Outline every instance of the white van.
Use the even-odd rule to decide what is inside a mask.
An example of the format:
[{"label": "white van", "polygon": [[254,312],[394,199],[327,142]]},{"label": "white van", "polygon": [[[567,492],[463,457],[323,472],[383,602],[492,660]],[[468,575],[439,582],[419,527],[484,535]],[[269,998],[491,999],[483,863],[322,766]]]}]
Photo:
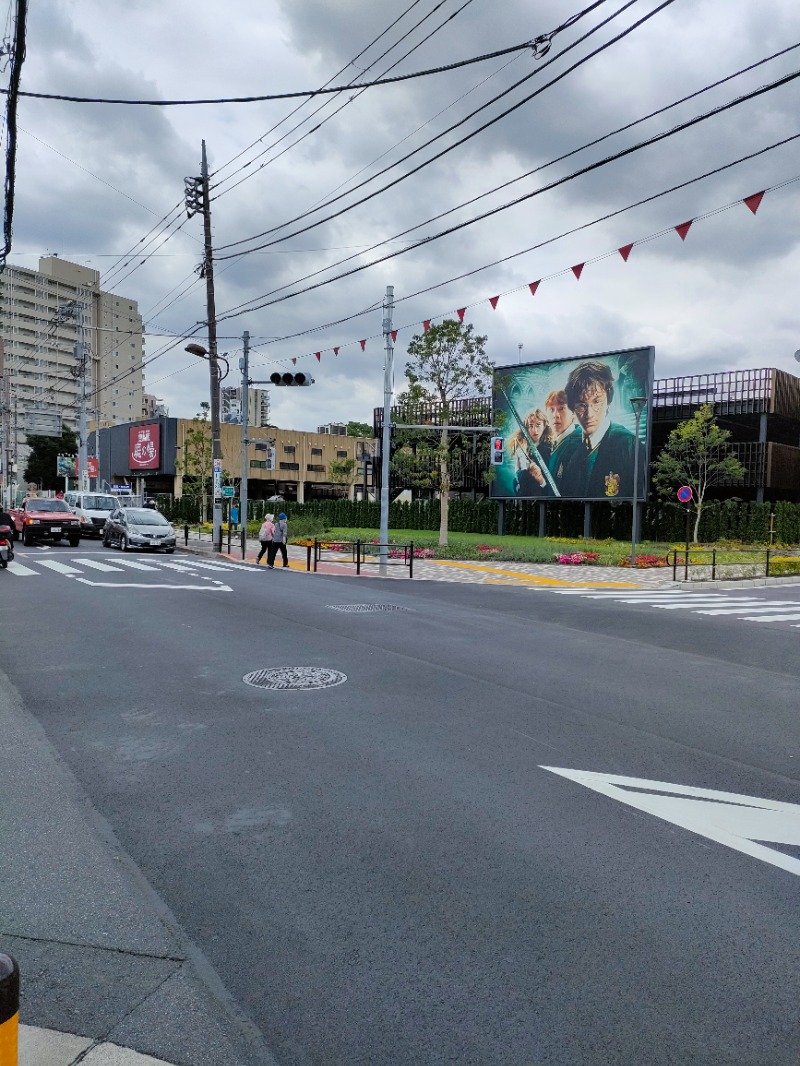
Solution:
[{"label": "white van", "polygon": [[119,507],[119,501],[116,496],[104,493],[83,493],[71,491],[65,494],[65,500],[70,508],[80,519],[81,536],[102,536],[106,520],[112,512]]}]

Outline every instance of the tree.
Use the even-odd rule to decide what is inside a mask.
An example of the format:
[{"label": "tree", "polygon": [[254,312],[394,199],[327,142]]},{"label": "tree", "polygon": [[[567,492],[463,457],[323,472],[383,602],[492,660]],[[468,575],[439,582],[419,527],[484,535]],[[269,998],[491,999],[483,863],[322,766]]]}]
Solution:
[{"label": "tree", "polygon": [[355,482],[356,466],[356,460],[351,458],[337,458],[330,462],[328,470],[328,476],[330,481],[334,484],[349,488]]},{"label": "tree", "polygon": [[25,481],[37,484],[40,488],[48,490],[63,488],[63,479],[57,476],[57,455],[75,455],[79,449],[75,432],[65,427],[60,437],[34,435],[26,437],[26,442],[31,449],[23,475]]},{"label": "tree", "polygon": [[201,402],[201,408],[192,421],[192,427],[185,432],[182,458],[176,461],[176,470],[201,499],[201,521],[205,523],[207,516],[207,504],[206,497],[211,488],[213,469],[211,428],[209,419],[210,407],[209,402]]},{"label": "tree", "polygon": [[364,422],[354,421],[349,421],[346,425],[346,434],[353,437],[361,437],[372,438],[374,435],[372,426]]},{"label": "tree", "polygon": [[494,365],[485,355],[486,337],[474,335],[472,324],[465,325],[457,320],[447,319],[440,324],[432,325],[425,334],[413,336],[408,348],[409,361],[404,368],[411,392],[417,386],[441,405],[441,420],[438,429],[438,444],[435,449],[435,481],[440,497],[440,520],[439,545],[448,545],[449,496],[451,482],[448,426],[453,401],[484,392],[488,388]]},{"label": "tree", "polygon": [[665,446],[653,465],[653,481],[661,495],[672,497],[677,487],[686,485],[692,488],[696,504],[696,515],[693,540],[697,544],[702,510],[708,489],[721,483],[741,481],[747,471],[732,452],[728,443],[731,433],[717,426],[711,404],[703,404],[691,419],[681,423],[671,432]]}]

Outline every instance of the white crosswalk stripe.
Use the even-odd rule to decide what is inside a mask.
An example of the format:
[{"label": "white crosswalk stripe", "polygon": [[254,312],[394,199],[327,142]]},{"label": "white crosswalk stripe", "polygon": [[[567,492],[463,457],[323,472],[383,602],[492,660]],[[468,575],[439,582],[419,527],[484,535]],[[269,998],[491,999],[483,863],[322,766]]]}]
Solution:
[{"label": "white crosswalk stripe", "polygon": [[74,567],[59,562],[54,560],[38,559],[36,561],[37,565],[46,567],[47,568],[63,574],[81,574],[80,570]]},{"label": "white crosswalk stripe", "polygon": [[142,571],[158,572],[159,567],[153,565],[140,562],[126,558],[121,558],[116,561],[122,566]]},{"label": "white crosswalk stripe", "polygon": [[[660,588],[651,590],[595,589],[585,586],[574,588],[535,588],[530,591],[545,592],[562,596],[578,596],[584,599],[611,601],[617,603],[647,606],[664,611],[689,611],[698,615],[711,616],[732,616],[748,622],[770,622],[775,623],[800,621],[800,601],[790,600],[765,600],[731,591],[707,592]],[[797,624],[791,628],[800,628]]]},{"label": "white crosswalk stripe", "polygon": [[8,571],[17,576],[39,576],[38,572],[16,561],[11,561],[8,565]]},{"label": "white crosswalk stripe", "polygon": [[26,556],[26,564],[14,560],[9,563],[7,570],[9,574],[20,577],[43,576],[42,568],[63,575],[72,576],[84,574],[88,571],[122,574],[128,571],[133,570],[165,575],[165,571],[197,575],[197,571],[237,571],[241,573],[253,573],[252,569],[232,563],[196,561],[192,556],[178,556],[176,560],[157,557],[152,557],[146,562],[120,555],[110,557],[108,562],[84,556],[70,558],[68,563],[36,555]]},{"label": "white crosswalk stripe", "polygon": [[75,564],[86,566],[100,571],[109,572],[123,572],[118,566],[106,564],[99,561],[87,559],[72,559],[71,562]]}]

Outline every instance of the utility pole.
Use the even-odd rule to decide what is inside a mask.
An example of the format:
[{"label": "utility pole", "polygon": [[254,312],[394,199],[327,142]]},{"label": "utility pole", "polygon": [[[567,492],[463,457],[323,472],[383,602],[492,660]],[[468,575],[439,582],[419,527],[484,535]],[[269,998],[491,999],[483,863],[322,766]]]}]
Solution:
[{"label": "utility pole", "polygon": [[242,559],[246,560],[248,491],[249,463],[248,459],[249,381],[249,352],[250,338],[249,331],[243,331],[243,355],[240,361],[240,368],[242,372],[241,395],[241,428],[242,458],[240,496],[240,518],[242,525],[241,541]]},{"label": "utility pole", "polygon": [[388,557],[389,500],[389,458],[391,434],[391,406],[393,387],[393,360],[392,319],[394,303],[394,286],[387,286],[383,307],[383,329],[385,344],[384,387],[384,399],[382,432],[380,517],[379,548],[380,565],[382,569],[387,565]]},{"label": "utility pole", "polygon": [[2,338],[0,338],[0,416],[0,469],[2,469],[3,502],[6,507],[12,506],[11,493],[11,420],[10,389],[10,375],[5,371],[4,356],[4,346]]},{"label": "utility pole", "polygon": [[88,362],[85,342],[84,321],[84,315],[85,309],[83,304],[79,304],[77,313],[78,331],[75,348],[78,375],[79,393],[79,431],[78,472],[78,491],[85,492],[89,490],[88,468],[87,381],[87,372]]},{"label": "utility pole", "polygon": [[205,358],[209,361],[213,480],[213,530],[212,537],[215,550],[221,551],[222,541],[222,465],[220,423],[220,376],[218,359],[211,226],[209,180],[205,139],[203,140],[201,155],[201,178],[185,178],[186,211],[189,217],[198,212],[202,213],[204,225],[204,258],[201,275],[206,279],[208,341],[208,351],[197,345],[188,346],[186,350]]}]

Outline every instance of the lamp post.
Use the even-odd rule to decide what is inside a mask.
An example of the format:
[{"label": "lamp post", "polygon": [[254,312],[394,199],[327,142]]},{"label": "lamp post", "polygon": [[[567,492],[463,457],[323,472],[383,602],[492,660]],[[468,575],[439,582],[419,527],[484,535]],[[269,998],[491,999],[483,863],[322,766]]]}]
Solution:
[{"label": "lamp post", "polygon": [[222,551],[222,466],[220,424],[220,378],[218,358],[215,350],[210,352],[200,344],[192,342],[184,348],[189,353],[208,360],[210,373],[210,406],[212,439],[213,497],[212,538],[215,550]]},{"label": "lamp post", "polygon": [[634,397],[629,400],[635,416],[634,472],[633,486],[632,541],[631,545],[630,564],[633,569],[635,563],[635,554],[638,530],[638,481],[639,451],[640,445],[639,436],[641,417],[647,402],[647,397]]}]

